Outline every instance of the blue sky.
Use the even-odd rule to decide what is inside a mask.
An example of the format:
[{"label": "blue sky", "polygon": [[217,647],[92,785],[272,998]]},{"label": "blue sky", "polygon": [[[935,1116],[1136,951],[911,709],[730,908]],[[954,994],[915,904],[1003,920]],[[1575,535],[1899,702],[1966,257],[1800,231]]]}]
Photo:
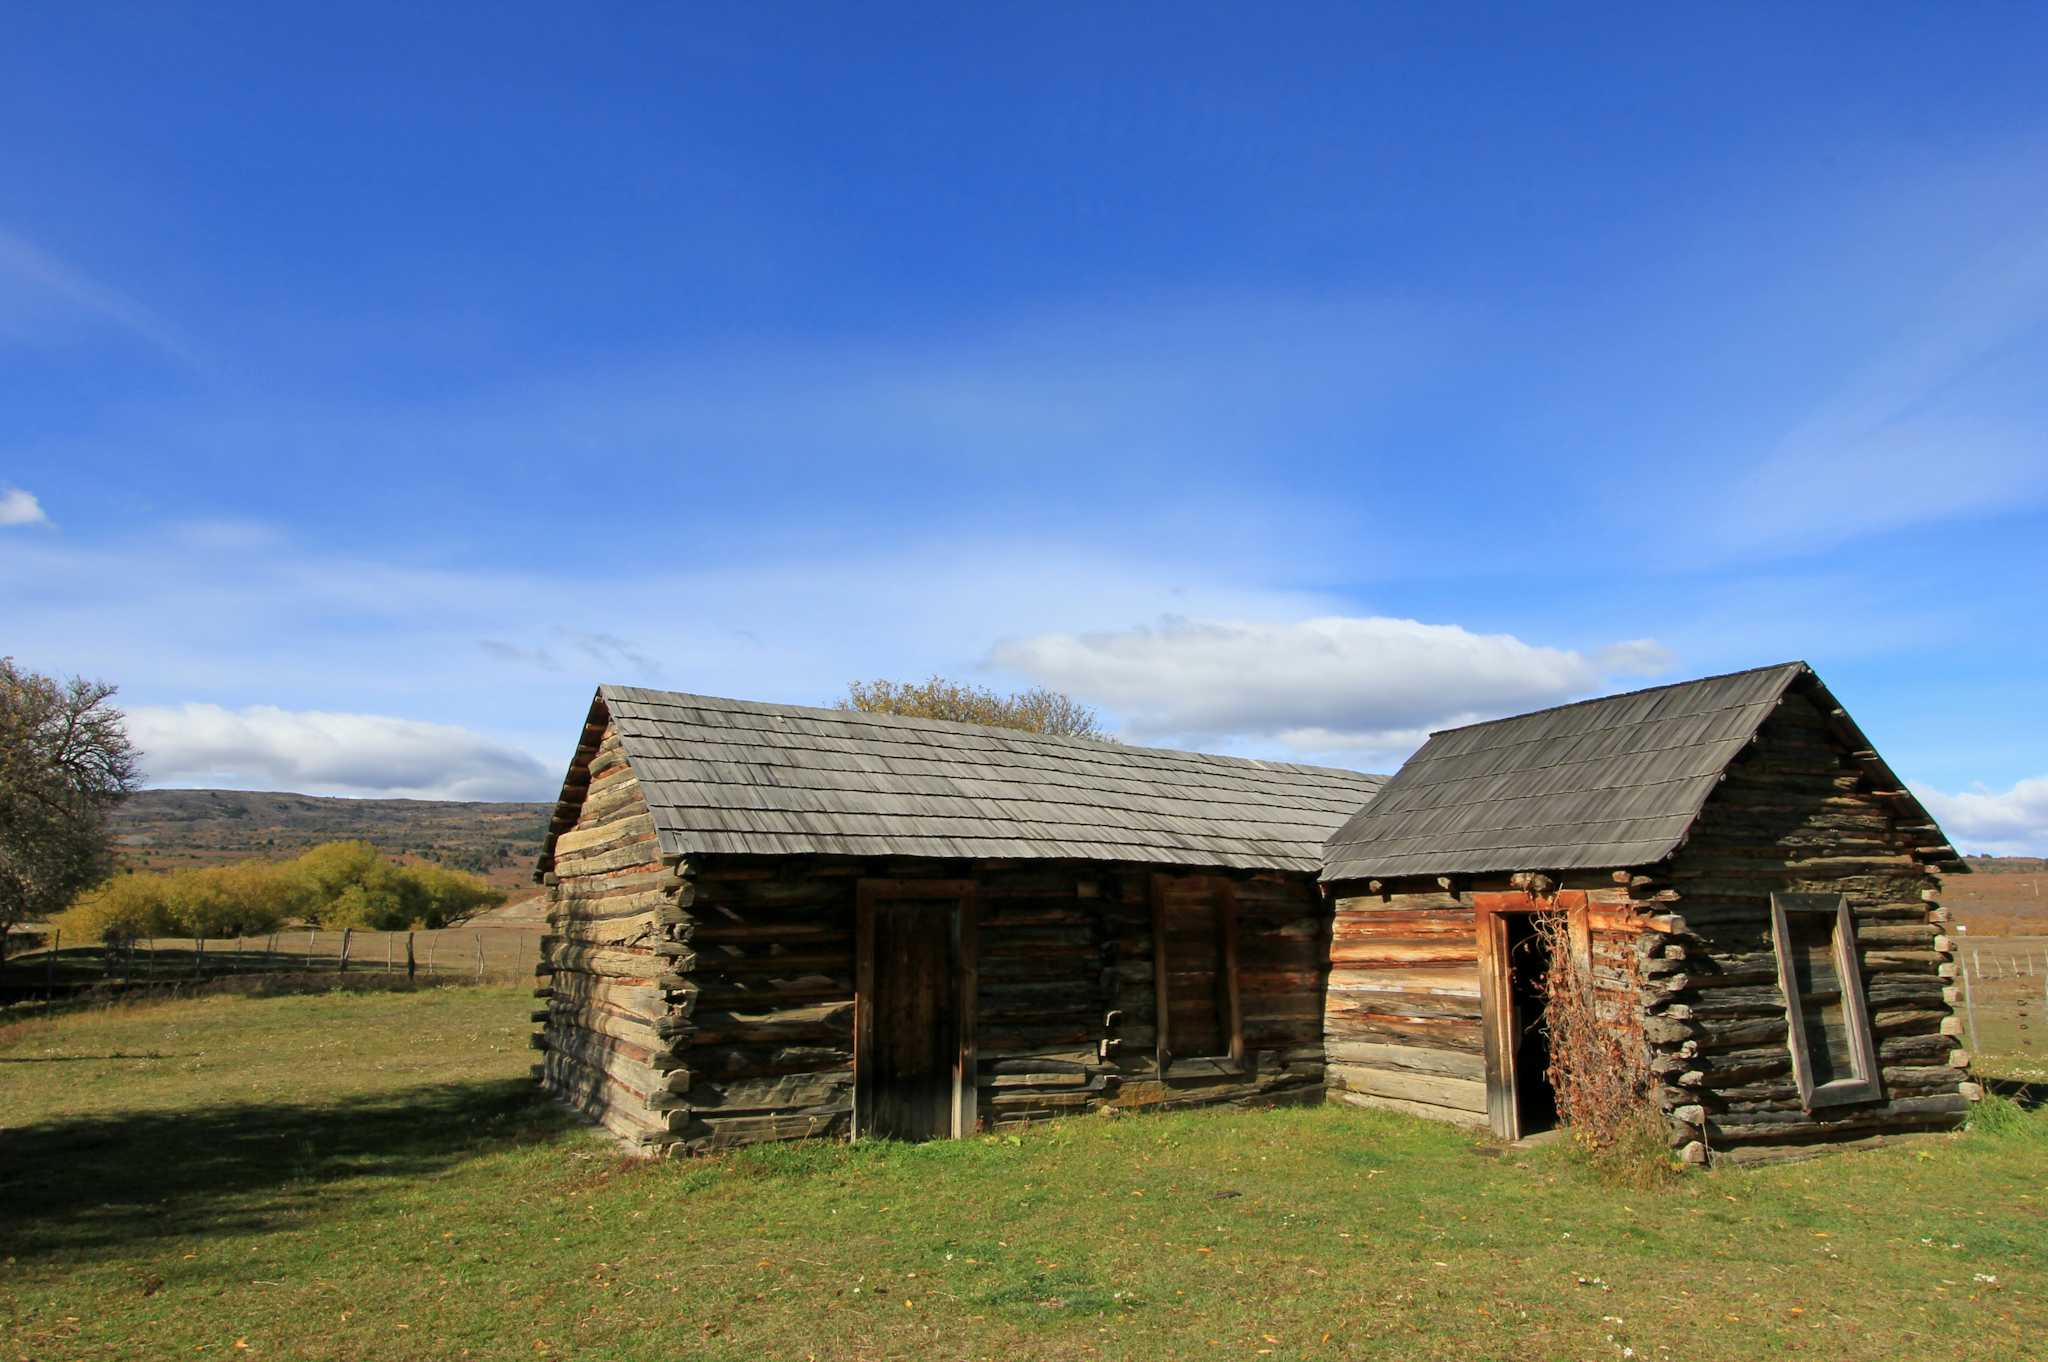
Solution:
[{"label": "blue sky", "polygon": [[551,794],[593,684],[605,680],[821,704],[856,677],[952,673],[998,686],[1051,683],[1099,705],[1127,738],[1390,770],[1429,727],[1702,673],[1807,657],[1969,848],[2048,851],[2048,84],[2038,78],[2048,13],[2023,7],[1410,10],[1028,5],[906,7],[44,7],[13,14],[0,72],[0,648],[31,667],[118,681],[159,783],[507,797]]}]

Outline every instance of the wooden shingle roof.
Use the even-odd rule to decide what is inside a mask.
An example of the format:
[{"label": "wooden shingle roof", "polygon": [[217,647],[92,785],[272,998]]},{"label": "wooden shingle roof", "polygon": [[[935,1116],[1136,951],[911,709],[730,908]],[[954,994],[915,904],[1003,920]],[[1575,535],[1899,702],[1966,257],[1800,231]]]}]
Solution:
[{"label": "wooden shingle roof", "polygon": [[1728,765],[1741,753],[1791,686],[1810,684],[1862,763],[1916,820],[1932,824],[1803,661],[1788,663],[1601,698],[1432,734],[1375,799],[1328,839],[1321,877],[1325,882],[1406,876],[1648,866],[1678,850]]},{"label": "wooden shingle roof", "polygon": [[[591,718],[608,717],[645,795],[663,854],[840,855],[991,859],[1052,858],[1255,869],[1315,870],[1320,864],[1323,840],[1381,786],[1386,778],[1344,770],[1041,735],[961,723],[743,701],[610,685],[599,687]],[[550,866],[554,839],[551,833],[540,865]],[[582,792],[565,784],[564,807]]]}]

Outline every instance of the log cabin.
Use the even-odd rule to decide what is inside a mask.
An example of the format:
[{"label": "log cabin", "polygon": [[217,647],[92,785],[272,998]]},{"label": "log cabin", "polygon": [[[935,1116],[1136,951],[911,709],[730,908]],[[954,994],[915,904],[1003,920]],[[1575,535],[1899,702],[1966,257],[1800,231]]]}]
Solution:
[{"label": "log cabin", "polygon": [[548,903],[536,1041],[545,1088],[643,1151],[691,1151],[807,1136],[942,1137],[1094,1108],[1323,1100],[1328,911],[1316,884],[1324,840],[1378,790],[1383,778],[1346,771],[1030,734],[965,724],[602,686],[591,704],[537,867]]},{"label": "log cabin", "polygon": [[1533,930],[1532,913],[1562,913],[1599,1013],[1647,1052],[1645,1093],[1687,1163],[1754,1161],[1957,1125],[1975,1098],[1955,1012],[1957,968],[1938,877],[1968,867],[1809,666],[1796,662],[1593,700],[1433,734],[1380,792],[1328,840],[1320,877],[1334,910],[1324,1028],[1330,1097],[1486,1128],[1506,1140],[1534,1134],[1556,1121],[1544,1018],[1547,934]]}]

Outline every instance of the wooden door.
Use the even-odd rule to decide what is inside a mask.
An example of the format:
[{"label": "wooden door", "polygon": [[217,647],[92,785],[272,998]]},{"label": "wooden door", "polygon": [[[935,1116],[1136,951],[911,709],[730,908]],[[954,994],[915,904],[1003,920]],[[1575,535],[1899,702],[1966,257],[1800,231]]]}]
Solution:
[{"label": "wooden door", "polygon": [[973,897],[971,881],[866,881],[859,884],[855,1036],[855,1136],[917,1140],[969,1134],[975,1127],[973,1015],[975,990]]}]

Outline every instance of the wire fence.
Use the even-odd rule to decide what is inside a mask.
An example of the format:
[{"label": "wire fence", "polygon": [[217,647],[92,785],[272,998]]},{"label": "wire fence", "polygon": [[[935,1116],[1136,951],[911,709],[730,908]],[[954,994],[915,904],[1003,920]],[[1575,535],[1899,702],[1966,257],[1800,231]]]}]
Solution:
[{"label": "wire fence", "polygon": [[1964,938],[1959,942],[1955,985],[1966,1045],[1974,1057],[1975,1066],[1986,1071],[2029,1080],[2048,1078],[2048,940],[2029,938]]},{"label": "wire fence", "polygon": [[61,935],[53,932],[32,957],[16,958],[8,972],[10,983],[58,990],[113,981],[159,982],[281,972],[371,973],[411,978],[481,982],[531,982],[539,956],[544,924],[491,922],[432,930],[381,932],[352,929],[287,928],[259,937],[196,939],[159,938],[140,940],[125,948],[66,947]]}]

